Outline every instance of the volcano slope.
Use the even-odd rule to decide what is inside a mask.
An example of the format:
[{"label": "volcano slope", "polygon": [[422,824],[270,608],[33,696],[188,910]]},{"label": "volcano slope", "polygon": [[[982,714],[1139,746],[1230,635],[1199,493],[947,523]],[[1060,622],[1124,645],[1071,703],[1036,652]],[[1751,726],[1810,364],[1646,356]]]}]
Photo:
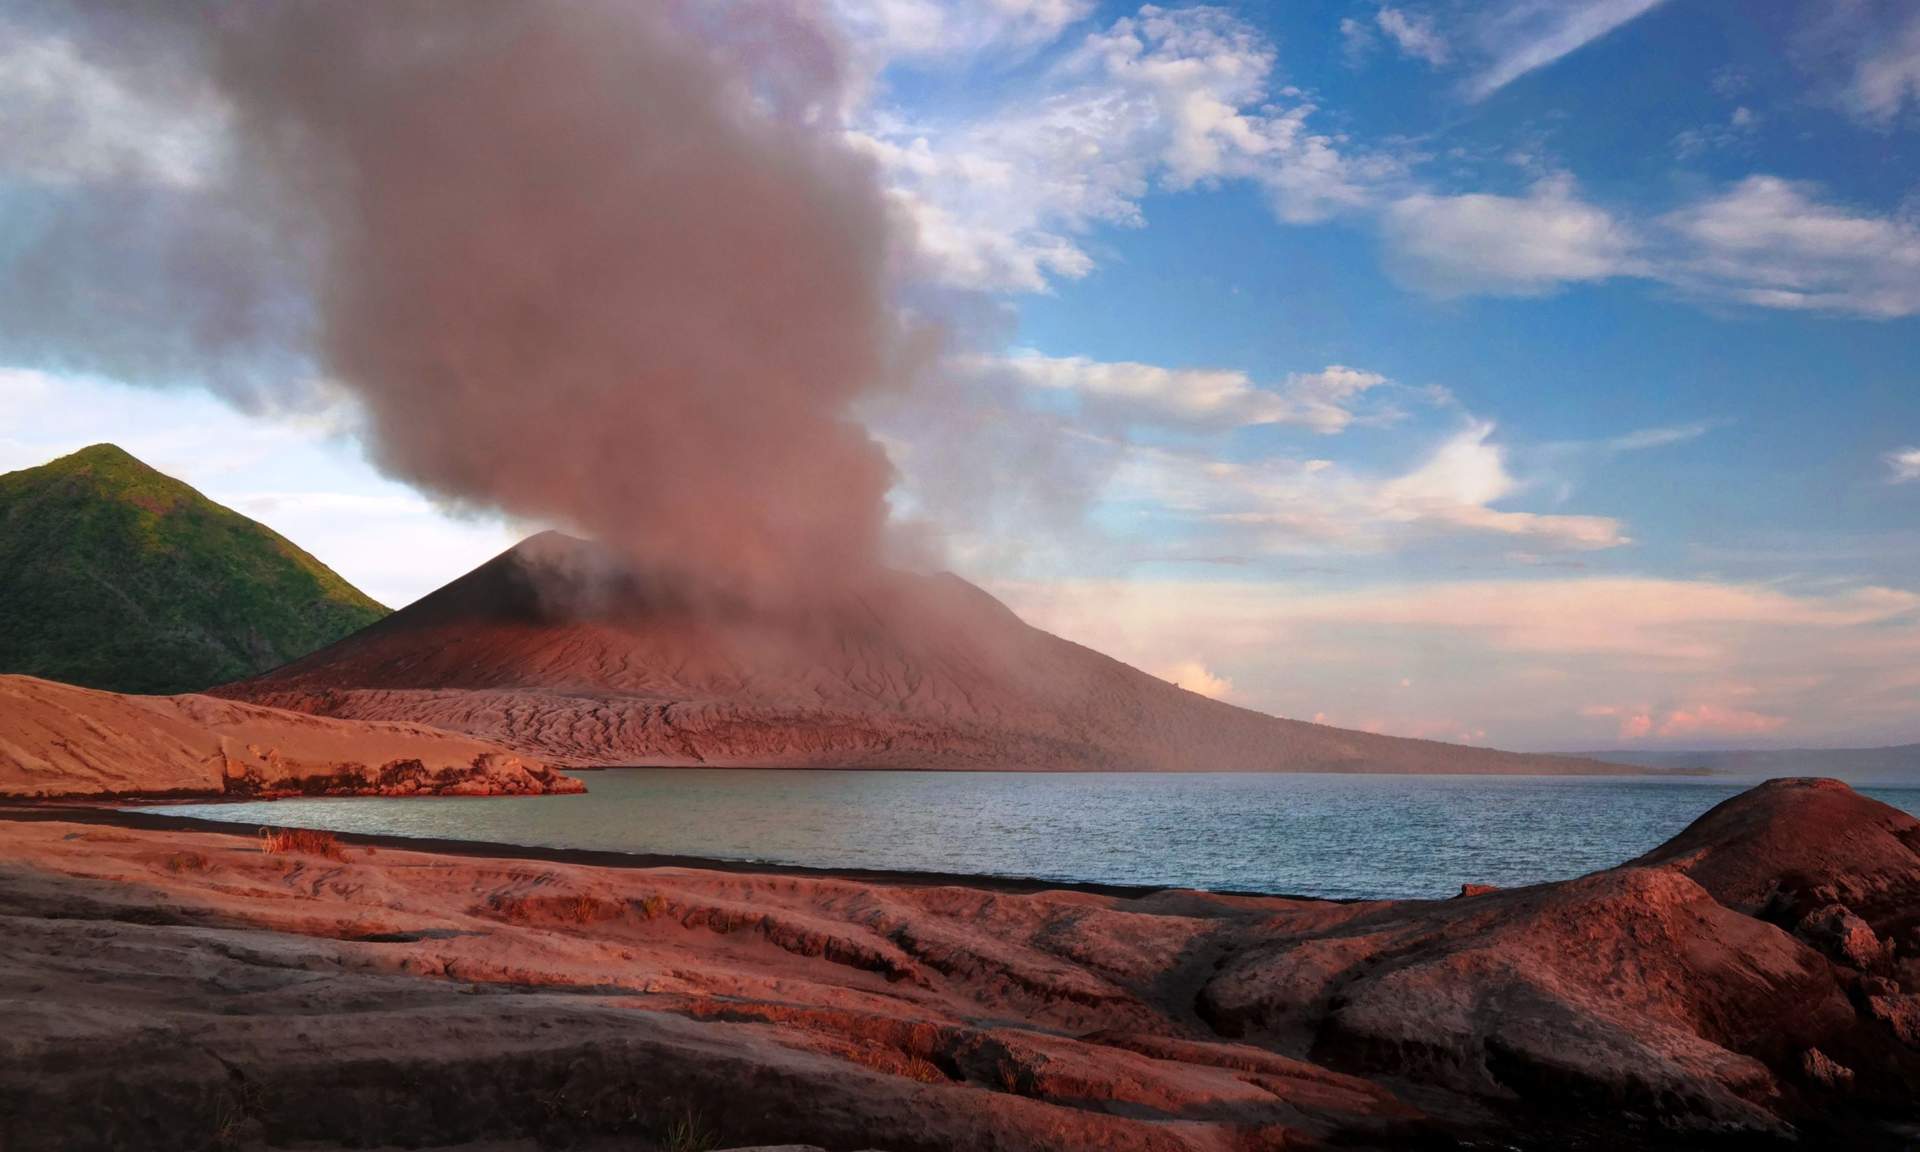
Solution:
[{"label": "volcano slope", "polygon": [[331,716],[416,722],[482,736],[565,766],[680,764],[1042,770],[1489,772],[1620,772],[1619,766],[1389,737],[1276,718],[1202,697],[1028,625],[982,590],[951,575],[882,574],[861,590],[784,608],[698,597],[684,585],[631,572],[583,542],[550,532],[532,538],[418,602],[328,648],[259,677],[216,689],[217,694]]},{"label": "volcano slope", "polygon": [[1099,893],[663,868],[594,868],[552,859],[443,856],[353,841],[333,856],[262,855],[245,836],[124,826],[147,818],[101,814],[92,824],[20,819],[0,825],[0,1147],[16,1149],[448,1146],[646,1148],[789,1142],[910,1152],[1125,1150],[1232,1152],[1309,1148],[1910,1148],[1920,1136],[1920,822],[1833,782],[1782,780],[1731,798],[1647,858],[1576,880],[1434,901],[1340,903],[1180,892]]}]

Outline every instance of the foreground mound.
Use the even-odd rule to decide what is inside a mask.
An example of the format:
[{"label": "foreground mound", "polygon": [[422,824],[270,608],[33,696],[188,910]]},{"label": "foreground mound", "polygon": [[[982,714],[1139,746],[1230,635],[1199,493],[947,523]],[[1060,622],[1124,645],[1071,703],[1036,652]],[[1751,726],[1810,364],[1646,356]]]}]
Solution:
[{"label": "foreground mound", "polygon": [[142,697],[100,692],[22,676],[0,676],[0,795],[27,796],[337,794],[514,794],[585,791],[580,782],[487,742],[421,726],[340,721],[202,696]]},{"label": "foreground mound", "polygon": [[1761,785],[1714,808],[1672,840],[1641,859],[1638,863],[1671,866],[1688,874],[1727,906],[1789,925],[1824,907],[1841,904],[1880,931],[1904,932],[1920,925],[1920,821],[1898,810],[1866,799],[1837,779],[1779,779]]},{"label": "foreground mound", "polygon": [[585,543],[550,533],[531,539],[373,627],[273,673],[219,690],[225,695],[333,716],[418,722],[481,735],[560,763],[581,765],[698,764],[853,767],[1263,771],[1526,772],[1621,771],[1598,763],[1386,737],[1279,719],[1202,697],[1025,624],[987,593],[950,575],[880,574],[864,589],[783,606],[722,601],[670,579],[631,572]]},{"label": "foreground mound", "polygon": [[154,470],[112,444],[99,444],[35,468],[0,475],[0,673],[27,674],[114,691],[146,693],[191,692],[268,669],[332,642],[384,616],[387,610],[280,535]]},{"label": "foreground mound", "polygon": [[[0,840],[0,907],[11,945],[0,957],[0,1143],[9,1148],[419,1146],[510,1140],[564,1147],[678,1147],[802,1141],[829,1148],[1238,1152],[1302,1148],[1909,1148],[1920,1133],[1920,939],[1901,935],[1863,958],[1724,904],[1679,861],[1632,864],[1569,882],[1434,901],[1340,903],[1171,892],[1125,897],[666,869],[605,869],[541,860],[468,859],[353,847],[324,860],[262,855],[243,838],[52,824],[14,824]],[[1768,863],[1765,845],[1783,839],[1837,860],[1863,831],[1912,825],[1883,805],[1824,783],[1771,786],[1734,799],[1688,833],[1693,851],[1788,885],[1798,862]],[[1848,887],[1912,908],[1920,885],[1893,879]]]}]

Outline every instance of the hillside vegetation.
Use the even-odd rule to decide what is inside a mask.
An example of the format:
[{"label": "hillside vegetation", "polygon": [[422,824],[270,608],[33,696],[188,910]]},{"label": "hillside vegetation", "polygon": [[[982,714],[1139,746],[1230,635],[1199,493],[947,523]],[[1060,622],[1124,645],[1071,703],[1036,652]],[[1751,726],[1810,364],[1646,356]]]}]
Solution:
[{"label": "hillside vegetation", "polygon": [[279,534],[151,468],[116,446],[101,443],[35,468],[0,475],[0,673],[20,673],[112,691],[167,694],[194,691],[268,670],[333,642],[387,615],[384,608]]}]

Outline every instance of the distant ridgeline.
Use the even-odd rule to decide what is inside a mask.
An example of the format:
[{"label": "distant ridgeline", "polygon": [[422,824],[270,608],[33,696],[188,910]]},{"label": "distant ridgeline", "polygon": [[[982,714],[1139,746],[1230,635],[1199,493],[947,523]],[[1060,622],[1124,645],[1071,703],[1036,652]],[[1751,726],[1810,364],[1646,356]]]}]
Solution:
[{"label": "distant ridgeline", "polygon": [[135,693],[186,693],[265,671],[331,643],[387,615],[389,611],[277,533],[204,497],[189,486],[152,469],[116,446],[101,443],[35,468],[0,475],[0,673],[20,673],[96,688]]}]

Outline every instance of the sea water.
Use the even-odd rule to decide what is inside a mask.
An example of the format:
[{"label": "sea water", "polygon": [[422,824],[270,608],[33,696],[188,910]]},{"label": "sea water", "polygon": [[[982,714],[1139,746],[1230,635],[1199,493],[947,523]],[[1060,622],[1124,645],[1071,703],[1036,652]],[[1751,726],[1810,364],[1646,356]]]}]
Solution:
[{"label": "sea water", "polygon": [[[165,806],[151,811],[242,823],[843,869],[905,871],[1352,898],[1445,896],[1470,883],[1511,886],[1571,877],[1623,862],[1662,843],[1708,809],[1753,783],[1712,777],[1525,777],[1310,774],[961,773],[718,769],[620,769],[581,773],[590,791],[582,796],[485,798],[344,798]],[[1863,793],[1920,814],[1920,786],[1861,786]]]}]

